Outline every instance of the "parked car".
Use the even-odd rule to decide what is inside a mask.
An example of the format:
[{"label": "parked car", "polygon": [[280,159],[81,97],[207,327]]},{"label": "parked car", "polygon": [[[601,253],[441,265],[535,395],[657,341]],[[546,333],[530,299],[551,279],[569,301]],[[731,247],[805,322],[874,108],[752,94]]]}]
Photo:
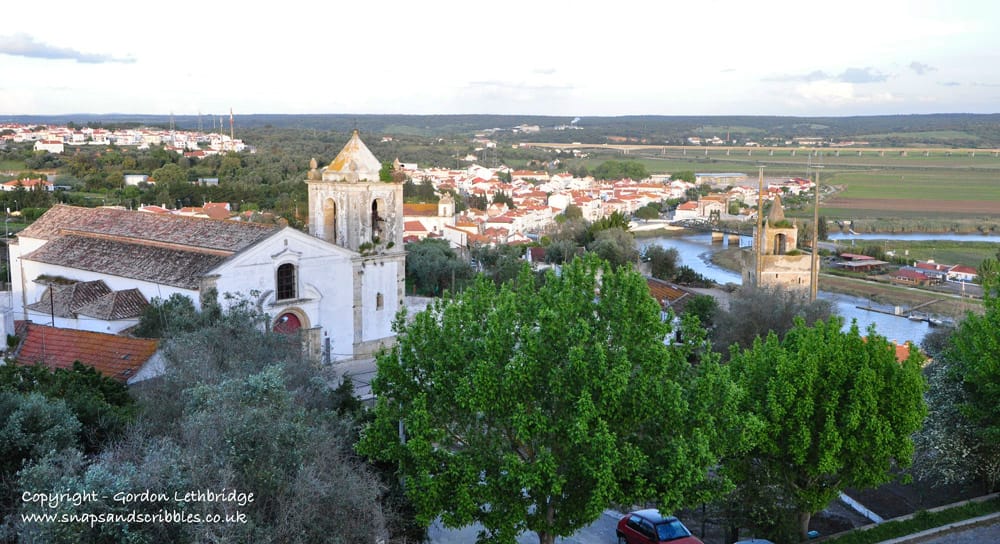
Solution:
[{"label": "parked car", "polygon": [[618,544],[648,544],[669,542],[673,544],[703,544],[701,540],[693,536],[689,530],[674,516],[664,516],[656,509],[646,509],[628,513],[618,523],[616,531],[618,539]]}]

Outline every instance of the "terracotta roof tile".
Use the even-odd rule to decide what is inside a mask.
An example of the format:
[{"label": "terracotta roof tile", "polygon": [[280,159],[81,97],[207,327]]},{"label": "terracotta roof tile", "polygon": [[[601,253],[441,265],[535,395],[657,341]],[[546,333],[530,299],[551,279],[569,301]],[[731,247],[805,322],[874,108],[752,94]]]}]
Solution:
[{"label": "terracotta roof tile", "polygon": [[92,301],[80,307],[75,311],[79,314],[108,321],[112,321],[139,317],[148,304],[147,300],[137,288],[109,293]]},{"label": "terracotta roof tile", "polygon": [[130,239],[135,242],[144,241],[167,243],[191,247],[235,252],[249,246],[279,230],[279,226],[253,223],[145,213],[109,208],[89,208],[61,205],[57,205],[45,213],[34,223],[21,232],[19,236],[52,240],[63,234],[79,232]]},{"label": "terracotta roof tile", "polygon": [[85,282],[76,282],[69,284],[51,283],[44,291],[38,302],[28,305],[29,309],[65,318],[74,318],[77,308],[91,302],[100,297],[111,293],[113,291],[101,280]]},{"label": "terracotta roof tile", "polygon": [[52,369],[63,368],[72,368],[73,362],[77,361],[93,367],[102,374],[118,381],[125,382],[137,373],[144,363],[149,360],[157,350],[158,340],[132,338],[94,332],[55,328],[36,324],[27,324],[27,333],[15,357],[17,363],[28,365],[41,363]]},{"label": "terracotta roof tile", "polygon": [[[226,260],[226,256],[118,241],[110,239],[81,236],[64,236],[47,243],[39,249],[22,257],[28,260],[163,284],[189,289],[197,289],[200,285],[200,277]],[[159,219],[164,216],[146,215]]]}]

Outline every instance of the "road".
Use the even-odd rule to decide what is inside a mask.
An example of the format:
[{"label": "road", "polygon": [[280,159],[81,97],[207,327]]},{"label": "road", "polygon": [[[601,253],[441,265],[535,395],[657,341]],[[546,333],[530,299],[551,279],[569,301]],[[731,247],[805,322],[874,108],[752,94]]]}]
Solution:
[{"label": "road", "polygon": [[[616,540],[615,527],[622,514],[612,510],[606,510],[593,524],[581,529],[571,536],[566,538],[557,538],[555,543],[564,544],[614,544]],[[429,543],[434,544],[468,544],[476,541],[476,536],[481,527],[473,526],[460,529],[447,529],[436,522],[428,529]],[[516,539],[519,544],[538,544],[538,536],[533,532],[525,532]]]}]

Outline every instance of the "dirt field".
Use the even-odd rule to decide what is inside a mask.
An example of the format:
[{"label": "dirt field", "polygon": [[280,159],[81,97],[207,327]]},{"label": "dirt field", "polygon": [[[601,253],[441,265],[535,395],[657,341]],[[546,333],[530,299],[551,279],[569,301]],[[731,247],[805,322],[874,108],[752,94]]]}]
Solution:
[{"label": "dirt field", "polygon": [[979,215],[1000,214],[1000,204],[993,201],[944,200],[894,199],[866,199],[836,197],[822,202],[823,207],[836,208],[893,211],[923,211],[931,213],[965,213],[971,215]]}]

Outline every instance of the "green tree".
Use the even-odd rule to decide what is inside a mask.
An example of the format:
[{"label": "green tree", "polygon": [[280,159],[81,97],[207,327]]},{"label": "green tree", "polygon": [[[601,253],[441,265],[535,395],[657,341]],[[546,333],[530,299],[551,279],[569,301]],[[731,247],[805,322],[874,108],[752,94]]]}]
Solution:
[{"label": "green tree", "polygon": [[39,392],[22,393],[3,389],[0,393],[0,522],[5,522],[7,515],[21,501],[14,501],[22,495],[17,487],[15,475],[27,463],[41,459],[50,453],[78,447],[81,425],[63,400],[47,398]]},{"label": "green tree", "polygon": [[817,236],[819,240],[828,240],[828,222],[825,216],[819,216],[818,221],[818,227]]},{"label": "green tree", "polygon": [[132,332],[135,336],[146,338],[160,338],[167,337],[180,332],[187,332],[195,330],[201,325],[201,316],[196,309],[192,300],[188,297],[178,293],[174,293],[165,300],[155,297],[150,302],[143,310],[137,328]]},{"label": "green tree", "polygon": [[650,273],[652,277],[663,280],[672,280],[676,274],[680,258],[678,251],[674,248],[665,248],[657,244],[645,247],[643,258],[650,263]]},{"label": "green tree", "polygon": [[630,221],[628,216],[621,212],[616,211],[609,215],[601,218],[590,225],[590,233],[592,237],[596,238],[596,234],[600,231],[606,229],[617,228],[627,232],[630,228]]},{"label": "green tree", "polygon": [[692,171],[679,171],[681,172],[676,172],[671,175],[671,180],[679,180],[684,181],[690,183],[696,183],[696,174]]},{"label": "green tree", "polygon": [[733,293],[727,309],[718,311],[715,321],[716,326],[712,332],[713,343],[724,350],[734,343],[743,348],[750,347],[756,339],[766,338],[770,332],[774,332],[781,340],[793,326],[795,317],[802,317],[807,325],[830,318],[835,310],[830,302],[822,299],[811,302],[801,293],[776,287],[751,288],[745,286]]},{"label": "green tree", "polygon": [[579,246],[572,240],[558,239],[550,242],[546,247],[545,259],[547,263],[563,264],[572,260],[577,254]]},{"label": "green tree", "polygon": [[155,170],[151,173],[151,177],[159,184],[183,183],[187,183],[187,172],[181,167],[173,163],[169,163]]},{"label": "green tree", "polygon": [[587,246],[588,251],[592,252],[616,267],[632,265],[638,261],[639,253],[635,246],[634,236],[630,233],[619,228],[607,228],[597,232],[594,241]]},{"label": "green tree", "polygon": [[595,168],[592,173],[595,178],[601,180],[615,180],[627,178],[635,180],[639,180],[648,178],[649,174],[646,168],[642,163],[634,161],[624,161],[610,160],[602,163]]},{"label": "green tree", "polygon": [[897,362],[895,346],[870,328],[863,337],[855,323],[845,333],[842,320],[835,317],[810,327],[799,317],[782,341],[773,333],[744,351],[733,348],[730,362],[747,391],[748,409],[766,424],[757,444],[747,455],[730,460],[725,469],[743,484],[772,487],[772,504],[788,504],[797,516],[800,537],[805,539],[812,513],[825,508],[846,487],[862,488],[878,486],[893,479],[893,468],[910,466],[914,451],[912,436],[920,427],[926,413],[923,397],[925,386],[920,369],[921,354],[914,348],[906,361]]},{"label": "green tree", "polygon": [[439,295],[446,289],[453,289],[472,276],[472,270],[468,263],[459,258],[458,254],[451,248],[447,240],[427,238],[407,245],[406,274],[408,282],[420,293],[430,295]]},{"label": "green tree", "polygon": [[495,246],[480,246],[473,248],[471,255],[482,267],[484,273],[498,285],[516,278],[524,263],[523,257],[526,246],[520,245],[499,244]]},{"label": "green tree", "polygon": [[396,463],[421,521],[428,523],[439,516],[447,527],[458,527],[477,522],[484,526],[480,541],[508,542],[525,530],[537,531],[541,544],[549,544],[596,519],[611,501],[656,500],[664,510],[691,503],[716,458],[713,449],[722,433],[733,431],[730,407],[738,390],[725,380],[725,369],[710,360],[696,368],[687,364],[688,348],[669,347],[663,342],[669,331],[641,276],[629,269],[611,269],[593,257],[571,261],[558,276],[551,272],[539,280],[525,267],[516,281],[497,287],[481,278],[454,299],[439,301],[408,324],[402,315],[397,320],[398,344],[377,360],[375,419],[363,433],[357,450],[373,458]]},{"label": "green tree", "polygon": [[120,436],[135,415],[135,404],[125,385],[102,375],[94,369],[77,361],[71,368],[51,370],[42,365],[21,365],[11,364],[0,366],[0,390],[24,393],[38,393],[53,401],[62,400],[80,423],[79,443],[87,454],[97,453],[110,441]]},{"label": "green tree", "polygon": [[569,204],[564,210],[563,215],[567,220],[582,220],[583,218],[582,210],[580,207],[573,204]]},{"label": "green tree", "polygon": [[982,284],[987,284],[1000,282],[1000,256],[997,258],[987,258],[983,260],[977,268],[977,275],[976,282]]},{"label": "green tree", "polygon": [[502,203],[507,205],[508,209],[516,209],[516,206],[512,198],[506,194],[498,191],[493,194],[491,202],[494,204]]},{"label": "green tree", "polygon": [[640,219],[646,220],[650,220],[659,218],[659,205],[656,203],[650,203],[636,211],[635,216]]},{"label": "green tree", "polygon": [[923,443],[928,449],[928,464],[946,481],[961,481],[977,477],[982,479],[988,492],[1000,488],[1000,412],[1000,278],[988,277],[984,287],[984,315],[968,314],[951,336],[942,353],[933,367],[930,397],[932,413]]},{"label": "green tree", "polygon": [[714,326],[715,317],[719,309],[717,300],[712,295],[697,295],[690,300],[684,307],[684,311],[685,315],[689,314],[698,318],[701,325],[709,329]]}]

